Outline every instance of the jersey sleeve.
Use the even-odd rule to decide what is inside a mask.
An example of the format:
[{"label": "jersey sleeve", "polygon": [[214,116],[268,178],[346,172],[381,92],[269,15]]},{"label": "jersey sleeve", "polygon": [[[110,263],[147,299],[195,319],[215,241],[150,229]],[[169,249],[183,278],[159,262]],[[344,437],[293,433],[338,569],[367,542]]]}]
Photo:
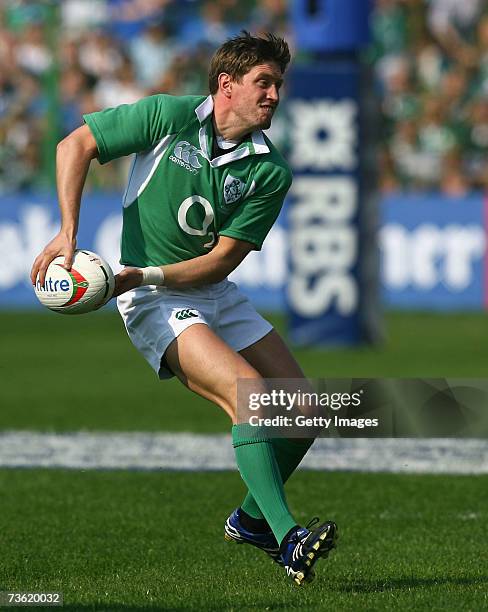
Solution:
[{"label": "jersey sleeve", "polygon": [[162,94],[145,97],[133,104],[127,104],[84,115],[83,119],[90,129],[96,141],[99,154],[99,162],[103,164],[117,158],[146,150],[152,147],[165,136],[176,132],[193,118],[195,105],[190,102],[190,97],[178,97]]},{"label": "jersey sleeve", "polygon": [[247,241],[255,245],[256,250],[260,250],[264,241],[280,212],[286,195],[291,185],[292,179],[291,170],[276,166],[270,174],[265,167],[258,175],[267,176],[266,182],[262,188],[257,190],[251,195],[246,198],[222,226],[218,234]]}]

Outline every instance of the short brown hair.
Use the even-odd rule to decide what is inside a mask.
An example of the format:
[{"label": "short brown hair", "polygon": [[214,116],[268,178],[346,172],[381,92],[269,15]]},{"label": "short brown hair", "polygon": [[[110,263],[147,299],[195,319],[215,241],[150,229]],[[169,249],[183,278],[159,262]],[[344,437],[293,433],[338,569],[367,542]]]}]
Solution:
[{"label": "short brown hair", "polygon": [[244,29],[241,34],[228,40],[219,47],[211,59],[209,71],[209,90],[212,95],[218,91],[218,76],[224,72],[230,75],[234,81],[238,81],[254,66],[267,62],[276,62],[283,74],[290,60],[290,54],[287,41],[268,32],[262,37],[254,37]]}]

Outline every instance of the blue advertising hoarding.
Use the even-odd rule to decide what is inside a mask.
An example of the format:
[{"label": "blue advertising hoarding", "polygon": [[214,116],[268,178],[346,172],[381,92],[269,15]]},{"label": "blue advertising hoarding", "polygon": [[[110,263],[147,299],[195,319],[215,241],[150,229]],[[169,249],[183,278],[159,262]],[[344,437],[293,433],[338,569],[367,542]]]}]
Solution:
[{"label": "blue advertising hoarding", "polygon": [[[457,199],[430,193],[414,195],[393,195],[385,197],[381,203],[381,225],[378,236],[380,250],[382,298],[386,306],[404,309],[451,310],[481,310],[488,306],[487,249],[487,202],[481,194]],[[29,272],[34,258],[57,231],[59,218],[55,195],[20,195],[0,198],[0,308],[41,307],[36,299],[29,280]],[[289,276],[288,264],[290,245],[292,241],[285,223],[286,209],[264,242],[262,251],[251,253],[231,276],[257,307],[263,310],[283,311],[286,287]],[[121,196],[117,194],[91,194],[83,199],[78,245],[99,252],[117,271],[121,222]],[[338,322],[331,319],[331,327]],[[337,330],[330,329],[332,336]]]},{"label": "blue advertising hoarding", "polygon": [[410,309],[461,310],[485,308],[487,287],[485,272],[486,268],[486,203],[482,195],[478,194],[459,199],[433,194],[404,195],[387,196],[382,203],[382,227],[379,235],[381,252],[381,272],[384,302],[389,306]]},{"label": "blue advertising hoarding", "polygon": [[[59,229],[59,215],[56,196],[52,194],[19,194],[0,197],[0,308],[41,307],[36,298],[29,279],[29,273],[34,259]],[[284,286],[287,275],[286,260],[287,238],[281,217],[266,239],[262,251],[251,253],[231,277],[250,298],[257,307],[264,310],[281,310],[284,298]],[[78,236],[78,247],[95,251],[107,260],[116,273],[119,269],[120,239],[122,221],[121,194],[88,194],[83,198]]]},{"label": "blue advertising hoarding", "polygon": [[[29,273],[34,259],[59,229],[59,215],[56,196],[52,194],[19,194],[10,196],[3,196],[0,200],[0,305],[9,307],[30,306],[39,306],[30,282]],[[107,259],[111,265],[117,267],[121,223],[120,212],[120,197],[107,194],[86,196],[82,208],[78,238],[78,245],[98,252]]]}]

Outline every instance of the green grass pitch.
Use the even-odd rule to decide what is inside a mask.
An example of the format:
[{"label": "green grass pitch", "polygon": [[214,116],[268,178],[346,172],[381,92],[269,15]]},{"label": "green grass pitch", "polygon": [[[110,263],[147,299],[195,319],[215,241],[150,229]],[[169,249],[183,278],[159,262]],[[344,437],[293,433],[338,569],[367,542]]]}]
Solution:
[{"label": "green grass pitch", "polygon": [[488,608],[486,547],[487,511],[481,492],[486,484],[481,477],[402,476],[379,474],[338,474],[299,472],[287,486],[290,504],[298,519],[305,522],[316,512],[336,520],[341,528],[339,546],[328,559],[317,562],[315,583],[299,588],[264,553],[248,546],[223,541],[223,521],[245,492],[236,473],[79,472],[28,470],[0,471],[2,553],[0,559],[0,590],[63,591],[66,609],[75,611],[92,610],[270,610],[343,611],[370,610],[482,610]]},{"label": "green grass pitch", "polygon": [[[189,392],[176,380],[160,383],[150,368],[132,346],[116,312],[103,311],[80,317],[61,316],[47,311],[39,313],[2,313],[0,317],[0,377],[4,383],[0,386],[0,428],[34,429],[44,431],[113,430],[223,432],[229,429],[228,418],[212,405]],[[376,377],[380,376],[405,377],[485,377],[488,373],[488,327],[485,314],[453,315],[411,314],[393,313],[386,317],[386,341],[382,346],[324,351],[314,350],[296,350],[296,355],[307,375],[314,377]],[[282,329],[282,320],[273,320]]]},{"label": "green grass pitch", "polygon": [[[488,608],[488,589],[486,476],[445,476],[299,472],[287,486],[290,505],[297,519],[305,523],[315,514],[338,521],[340,532],[339,549],[316,566],[317,580],[300,590],[261,551],[223,541],[223,520],[242,498],[245,489],[235,472],[206,473],[39,470],[0,469],[0,591],[11,589],[33,591],[62,590],[67,610],[166,610],[287,611],[469,610],[477,612]],[[84,317],[62,317],[48,313],[2,313],[0,317],[0,429],[27,429],[45,431],[97,430],[218,432],[230,429],[226,417],[175,382],[160,383],[132,348],[114,312],[102,312]],[[485,315],[393,314],[387,316],[388,335],[384,346],[333,351],[301,350],[295,353],[309,376],[417,376],[486,377],[488,358],[488,328]]]}]

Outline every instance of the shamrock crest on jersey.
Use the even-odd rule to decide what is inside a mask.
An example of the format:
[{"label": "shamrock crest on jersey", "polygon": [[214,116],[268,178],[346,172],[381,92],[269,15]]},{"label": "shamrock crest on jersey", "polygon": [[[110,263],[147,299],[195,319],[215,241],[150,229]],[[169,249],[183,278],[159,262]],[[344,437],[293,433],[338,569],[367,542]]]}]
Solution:
[{"label": "shamrock crest on jersey", "polygon": [[225,180],[224,185],[224,200],[226,204],[231,204],[237,201],[242,196],[244,188],[244,183],[240,179],[236,178],[229,174],[228,175]]}]

